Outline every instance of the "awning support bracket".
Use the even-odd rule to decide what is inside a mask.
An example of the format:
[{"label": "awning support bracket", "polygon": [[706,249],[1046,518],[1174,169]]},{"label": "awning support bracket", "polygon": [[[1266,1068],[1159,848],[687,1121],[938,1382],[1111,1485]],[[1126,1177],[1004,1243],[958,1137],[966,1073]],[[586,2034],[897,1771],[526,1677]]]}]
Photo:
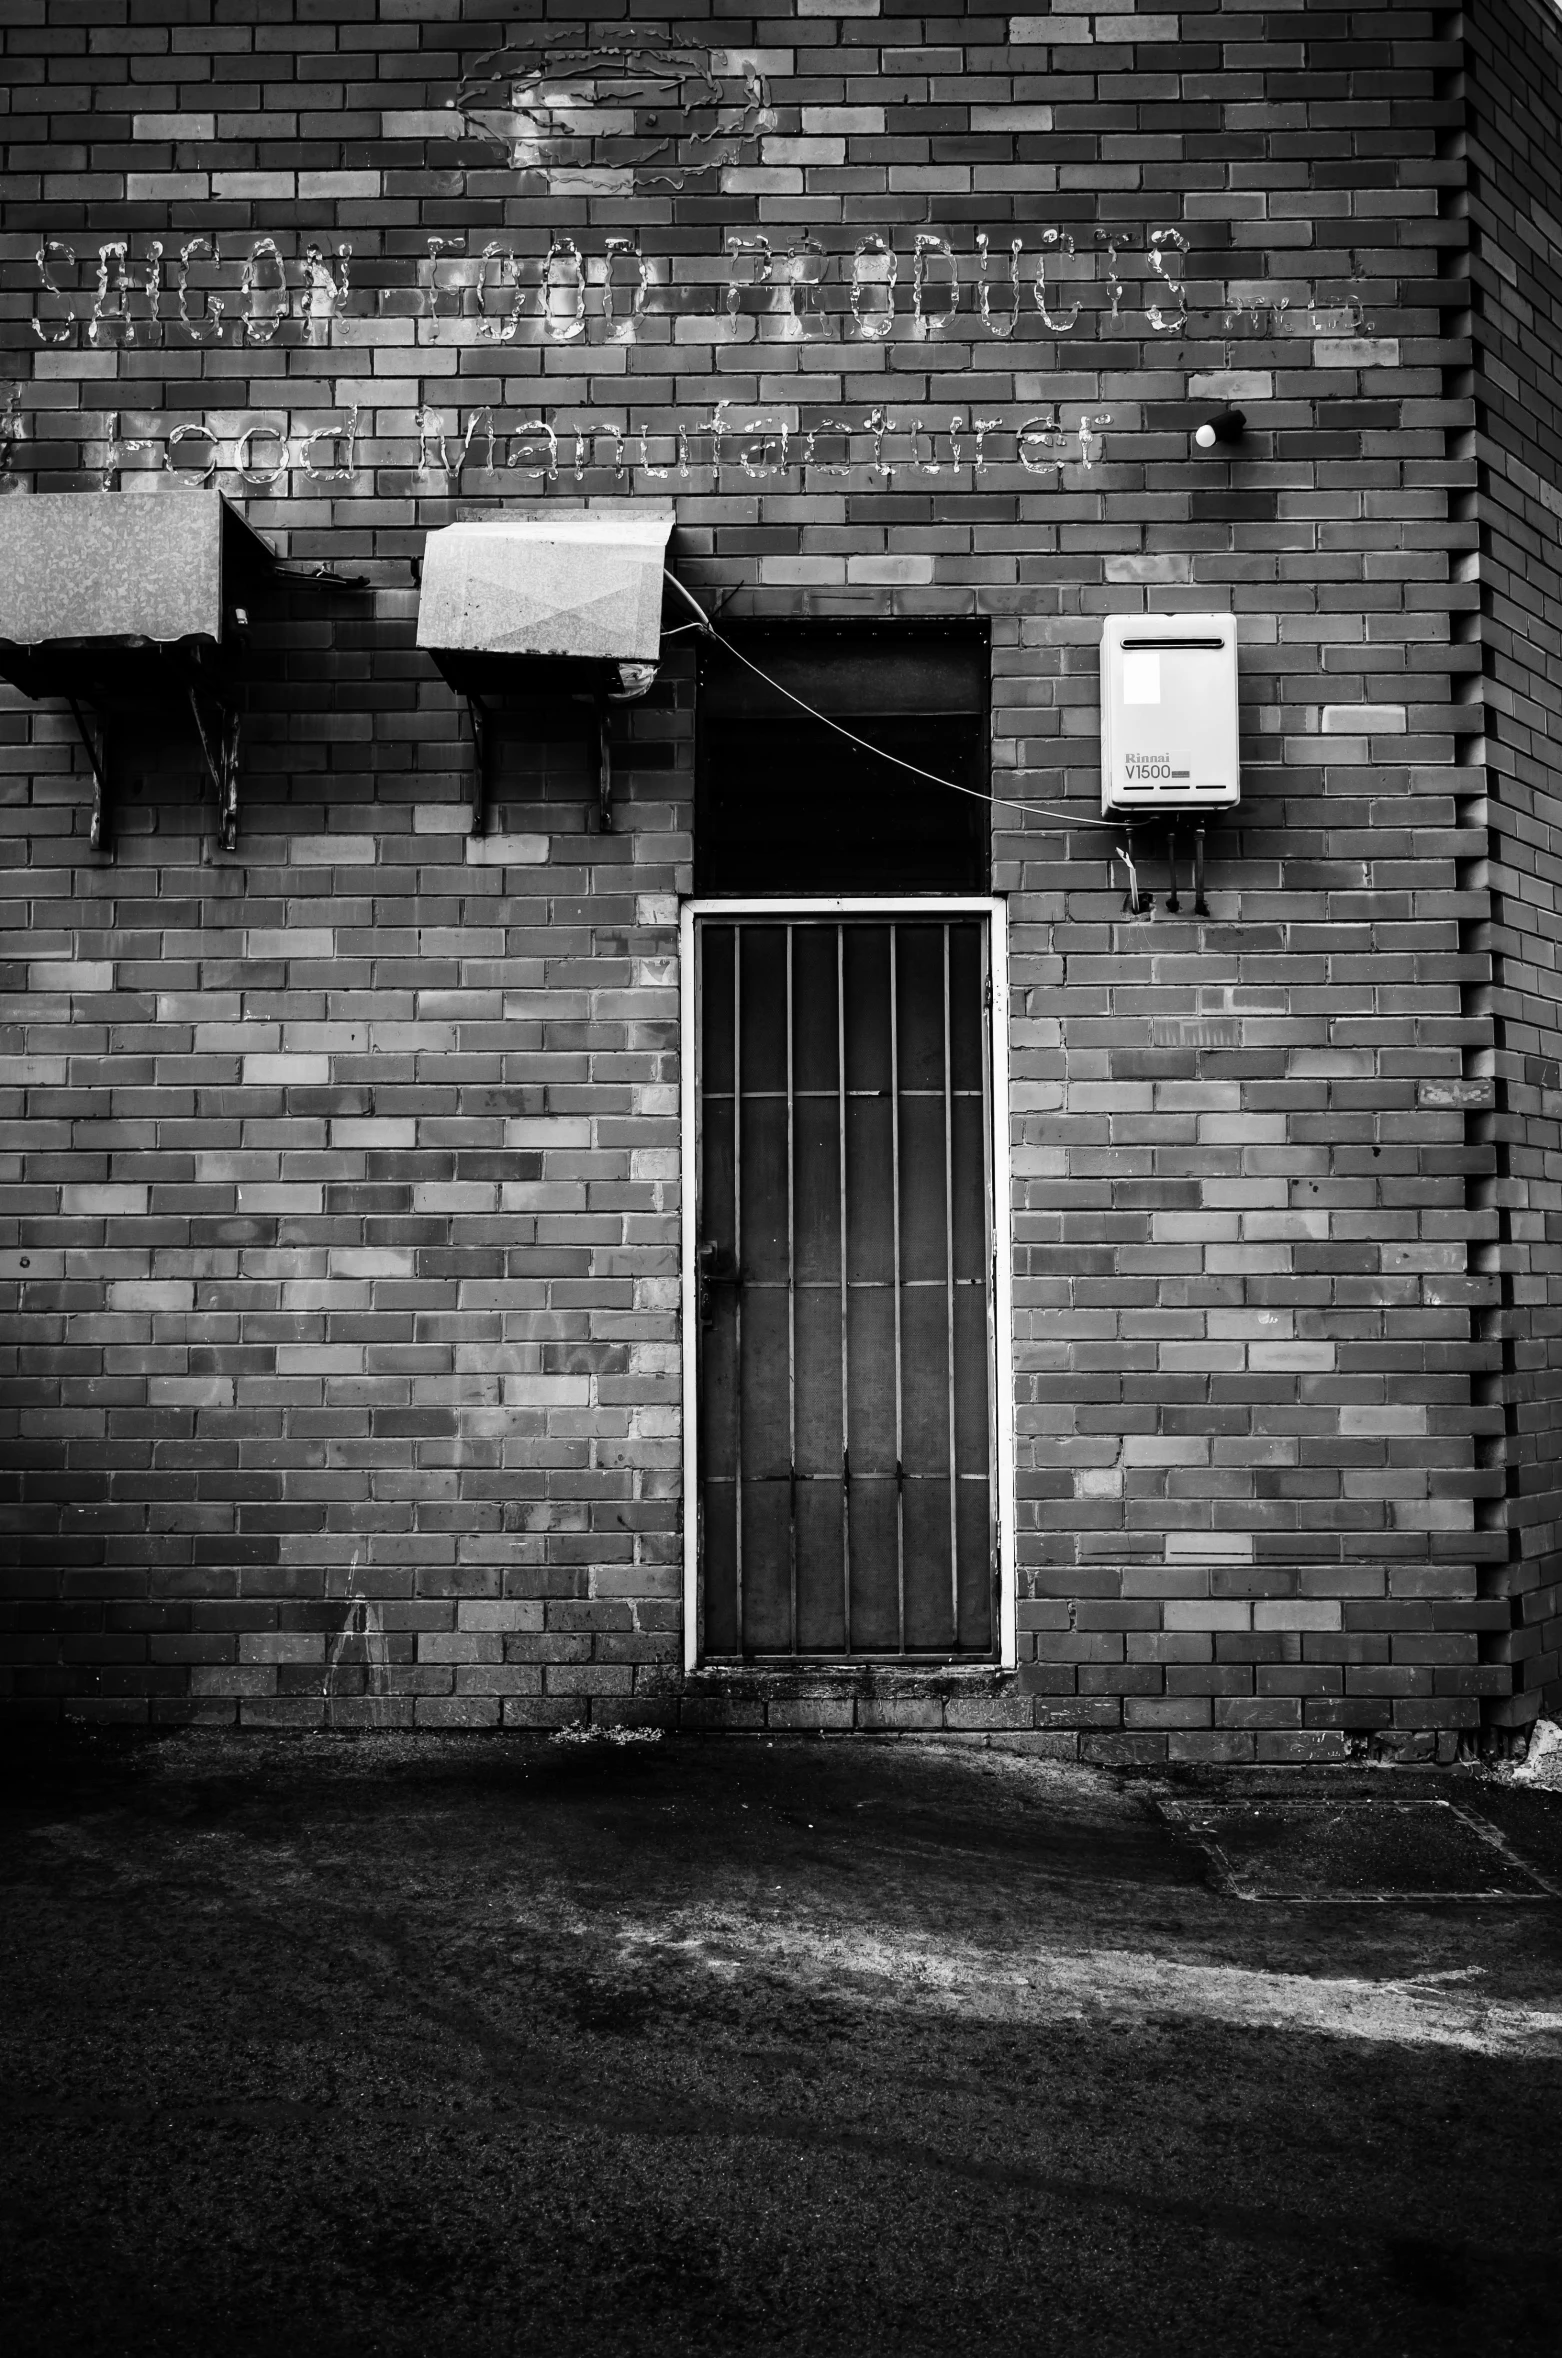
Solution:
[{"label": "awning support bracket", "polygon": [[[472,687],[463,690],[471,724],[474,751],[472,808],[469,834],[482,836],[495,790],[500,722],[499,713]],[[603,692],[575,693],[570,701],[586,708],[582,715],[588,764],[594,739],[596,759],[596,794],[599,829],[606,834],[614,830],[612,741],[610,727],[611,697]],[[545,709],[535,704],[527,709]]]},{"label": "awning support bracket", "polygon": [[210,735],[202,717],[197,689],[192,682],[188,690],[190,708],[201,747],[202,756],[216,796],[219,840],[223,849],[230,852],[237,849],[239,808],[238,771],[240,732],[240,714],[237,707],[212,694],[219,718]]},{"label": "awning support bracket", "polygon": [[95,852],[105,849],[107,836],[108,762],[106,722],[101,715],[86,712],[75,697],[67,700],[92,771],[94,786],[90,831],[90,845]]},{"label": "awning support bracket", "polygon": [[607,833],[613,832],[613,780],[608,702],[604,696],[598,707],[598,799],[600,832]]},{"label": "awning support bracket", "polygon": [[474,751],[474,776],[472,809],[469,833],[475,837],[484,833],[490,791],[493,750],[492,717],[477,695],[469,690],[466,700],[472,728]]}]

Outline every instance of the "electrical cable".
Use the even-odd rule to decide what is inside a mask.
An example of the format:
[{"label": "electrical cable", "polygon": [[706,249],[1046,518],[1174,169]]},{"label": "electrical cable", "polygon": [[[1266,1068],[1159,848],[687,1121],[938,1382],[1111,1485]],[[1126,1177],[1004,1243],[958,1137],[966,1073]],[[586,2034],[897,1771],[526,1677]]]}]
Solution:
[{"label": "electrical cable", "polygon": [[1069,823],[1123,834],[1124,822],[1091,817],[1064,805],[1030,802],[974,789],[930,772],[863,738],[839,722],[822,713],[774,679],[717,630],[694,596],[670,569],[664,568],[664,575],[699,617],[703,632],[767,686],[815,720],[860,749],[921,779],[991,805],[1054,816]]},{"label": "electrical cable", "polygon": [[[368,589],[371,585],[367,574],[346,574],[323,563],[312,563],[273,557],[269,569],[271,577],[293,585],[309,585],[340,588],[355,591]],[[413,560],[419,566],[422,560]]]}]

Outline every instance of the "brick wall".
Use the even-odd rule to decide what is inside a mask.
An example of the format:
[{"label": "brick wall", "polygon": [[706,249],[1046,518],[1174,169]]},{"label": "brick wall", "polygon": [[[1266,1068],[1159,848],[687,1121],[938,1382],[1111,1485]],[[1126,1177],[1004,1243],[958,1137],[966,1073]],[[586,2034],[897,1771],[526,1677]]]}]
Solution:
[{"label": "brick wall", "polygon": [[1479,591],[1478,628],[1490,860],[1490,924],[1479,946],[1489,958],[1494,1108],[1478,1122],[1494,1153],[1495,1173],[1480,1191],[1491,1221],[1480,1264],[1498,1273],[1501,1299],[1479,1322],[1483,1338],[1499,1359],[1479,1390],[1501,1412],[1503,1432],[1486,1446],[1504,1481],[1483,1518],[1504,1537],[1506,1559],[1491,1566],[1486,1585],[1503,1614],[1486,1643],[1492,1660],[1513,1666],[1514,1694],[1493,1715],[1517,1725],[1562,1702],[1562,1150],[1562,1015],[1558,975],[1562,841],[1557,762],[1562,729],[1562,563],[1559,559],[1562,443],[1557,361],[1562,354],[1562,20],[1539,0],[1506,0],[1468,13],[1464,86],[1470,324],[1473,336],[1479,546],[1469,568]]},{"label": "brick wall", "polygon": [[[243,834],[225,855],[185,736],[127,733],[112,864],[88,849],[86,765],[63,709],[4,700],[5,998],[0,1010],[0,1280],[8,1289],[5,1680],[16,1711],[296,1723],[545,1724],[584,1715],[1039,1728],[1115,1757],[1324,1757],[1366,1742],[1451,1744],[1514,1690],[1510,1598],[1547,1560],[1539,1472],[1508,1477],[1539,1519],[1511,1564],[1502,1452],[1544,1421],[1486,1240],[1544,1277],[1537,1144],[1484,1136],[1492,1043],[1480,768],[1459,756],[1480,716],[1463,249],[1459,25],[1418,8],[1064,6],[1022,16],[811,0],[761,19],[683,14],[677,39],[710,52],[726,118],[681,186],[666,156],[473,135],[477,59],[503,41],[625,36],[621,9],[531,8],[497,20],[440,0],[18,5],[3,34],[12,120],[0,287],[10,475],[40,490],[171,498],[206,470],[288,554],[364,573],[369,589],[270,589],[250,610]],[[983,615],[991,622],[995,788],[994,861],[1011,924],[1020,1664],[1013,1676],[681,1679],[676,910],[691,881],[693,674],[680,659],[621,730],[619,821],[604,835],[569,732],[507,750],[492,840],[463,839],[470,753],[456,701],[411,645],[424,529],[514,495],[673,497],[681,578],[737,615]],[[1128,912],[1097,809],[1096,645],[1104,613],[1233,606],[1242,620],[1244,809],[1211,843],[1211,912]],[[1518,981],[1528,1030],[1502,1008],[1507,1117],[1540,1115],[1543,983]],[[1524,480],[1526,564],[1541,536],[1525,428],[1480,427],[1487,482]],[[1516,691],[1501,804],[1532,788],[1535,683]],[[1481,550],[1490,703],[1513,561]],[[1491,57],[1542,41],[1539,7],[1477,12]],[[1250,420],[1234,454],[1194,457],[1191,426],[1227,398]]]}]

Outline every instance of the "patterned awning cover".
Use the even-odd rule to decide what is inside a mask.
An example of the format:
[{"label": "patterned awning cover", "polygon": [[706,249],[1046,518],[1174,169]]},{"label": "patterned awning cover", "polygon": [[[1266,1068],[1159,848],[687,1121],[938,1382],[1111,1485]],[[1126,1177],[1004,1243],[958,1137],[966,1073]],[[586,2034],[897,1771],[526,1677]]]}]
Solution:
[{"label": "patterned awning cover", "polygon": [[576,509],[455,523],[427,535],[416,640],[421,647],[440,652],[654,662],[659,654],[664,563],[674,512],[637,504],[633,511]]}]

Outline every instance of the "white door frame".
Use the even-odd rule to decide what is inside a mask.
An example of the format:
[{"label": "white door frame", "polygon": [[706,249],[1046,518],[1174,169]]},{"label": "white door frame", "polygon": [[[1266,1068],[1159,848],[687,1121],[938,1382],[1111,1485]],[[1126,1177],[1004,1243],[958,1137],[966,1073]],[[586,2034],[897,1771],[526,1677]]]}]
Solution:
[{"label": "white door frame", "polygon": [[687,1671],[699,1667],[700,1603],[697,1377],[698,1328],[697,1283],[699,1127],[696,1079],[695,926],[701,919],[876,917],[981,917],[988,922],[992,1005],[990,1013],[994,1369],[993,1398],[999,1562],[999,1661],[1009,1669],[1017,1662],[1017,1613],[1013,1329],[1008,1047],[1009,1009],[1006,902],[994,896],[820,896],[790,898],[716,897],[685,900],[680,909],[680,1082],[682,1203],[681,1303],[684,1554],[684,1664]]}]

